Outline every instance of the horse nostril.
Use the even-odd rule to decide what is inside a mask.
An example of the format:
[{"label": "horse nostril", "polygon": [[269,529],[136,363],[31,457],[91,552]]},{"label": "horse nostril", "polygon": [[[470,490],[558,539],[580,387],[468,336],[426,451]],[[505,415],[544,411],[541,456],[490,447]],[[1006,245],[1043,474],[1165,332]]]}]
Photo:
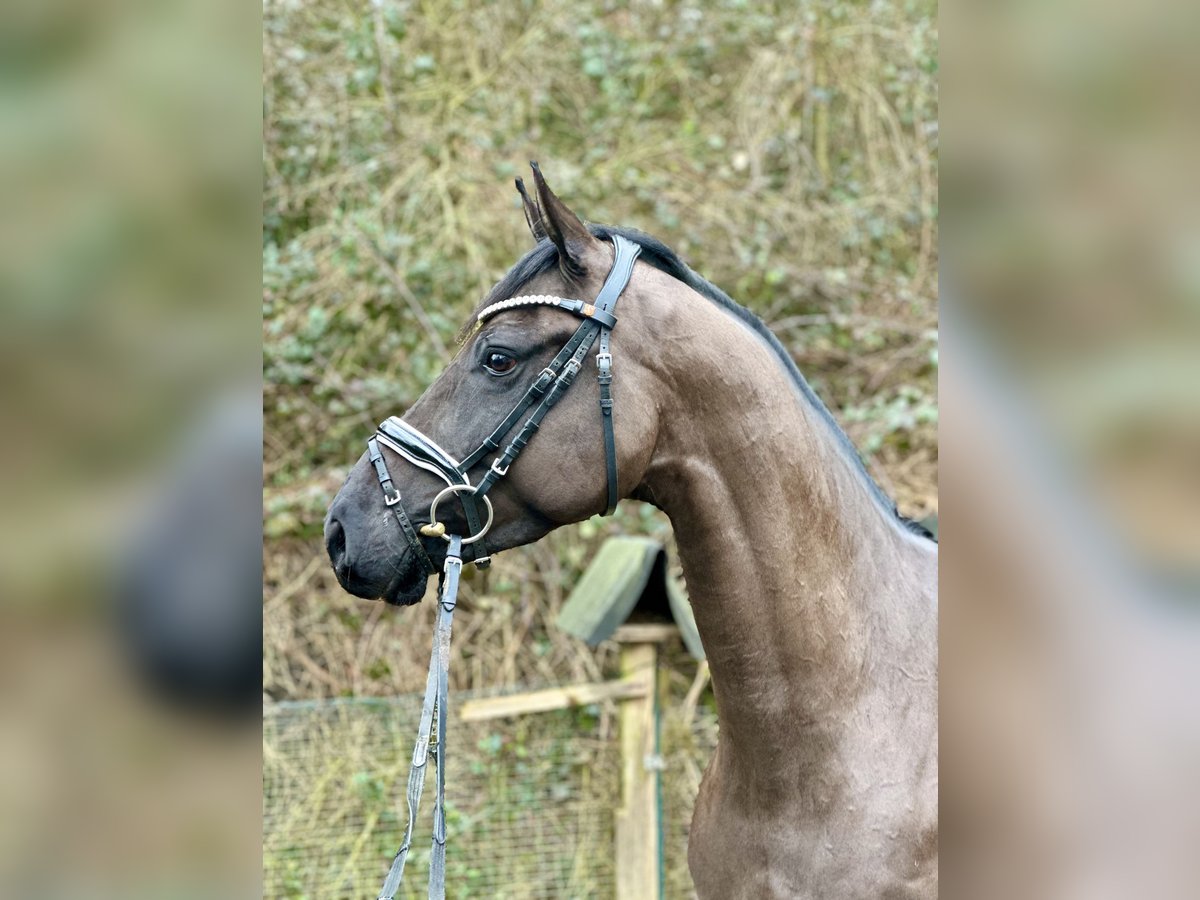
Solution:
[{"label": "horse nostril", "polygon": [[338,519],[331,517],[325,529],[325,541],[328,554],[336,572],[340,575],[345,575],[348,569],[345,532],[343,527]]}]

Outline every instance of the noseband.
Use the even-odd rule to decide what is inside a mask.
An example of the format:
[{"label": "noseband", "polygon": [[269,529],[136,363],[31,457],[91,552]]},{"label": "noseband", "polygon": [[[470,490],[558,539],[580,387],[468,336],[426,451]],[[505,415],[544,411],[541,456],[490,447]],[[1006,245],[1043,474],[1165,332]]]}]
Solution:
[{"label": "noseband", "polygon": [[[602,425],[606,459],[607,499],[604,515],[612,514],[618,502],[618,476],[613,423],[611,332],[617,321],[612,311],[630,279],[640,246],[618,235],[613,237],[616,256],[605,281],[594,302],[544,295],[520,296],[486,306],[477,316],[477,325],[500,313],[520,307],[551,306],[584,319],[575,332],[528,389],[523,397],[485,440],[461,462],[411,425],[394,416],[383,422],[368,443],[368,451],[388,504],[392,508],[405,540],[427,575],[437,570],[404,509],[379,445],[387,446],[411,464],[437,475],[448,485],[432,500],[428,524],[418,529],[423,535],[451,538],[437,517],[438,505],[448,497],[458,496],[471,536],[461,538],[464,546],[472,545],[472,561],[483,569],[491,561],[484,540],[492,521],[492,508],[487,493],[508,471],[548,413],[574,381],[590,348],[600,339],[596,359]],[[500,449],[503,440],[530,408],[534,409],[475,486],[468,473],[486,456]]]},{"label": "noseband", "polygon": [[[435,754],[437,772],[435,808],[428,895],[431,900],[444,900],[446,836],[444,809],[445,738],[451,626],[465,546],[474,544],[472,561],[480,568],[490,562],[483,539],[493,522],[493,509],[487,493],[507,472],[549,412],[573,382],[589,349],[600,339],[596,358],[606,459],[607,491],[606,515],[613,513],[619,499],[617,463],[612,415],[610,334],[617,321],[612,311],[629,281],[641,247],[620,236],[613,236],[616,257],[603,285],[594,302],[543,295],[518,297],[491,304],[478,313],[477,324],[503,311],[526,306],[553,306],[582,318],[582,323],[517,404],[478,448],[460,461],[414,427],[394,416],[382,423],[367,446],[387,503],[394,513],[404,538],[428,575],[437,570],[401,504],[401,496],[390,475],[379,445],[387,446],[411,464],[437,475],[448,485],[432,499],[428,524],[420,527],[420,535],[443,537],[448,543],[439,596],[437,627],[407,791],[408,819],[404,837],[378,898],[392,900],[401,885],[430,752]],[[449,496],[459,497],[471,536],[448,534],[444,523],[437,518],[438,505]],[[504,439],[532,406],[533,411],[474,487],[468,474],[484,457],[500,448]],[[481,519],[480,502],[487,516]]]}]

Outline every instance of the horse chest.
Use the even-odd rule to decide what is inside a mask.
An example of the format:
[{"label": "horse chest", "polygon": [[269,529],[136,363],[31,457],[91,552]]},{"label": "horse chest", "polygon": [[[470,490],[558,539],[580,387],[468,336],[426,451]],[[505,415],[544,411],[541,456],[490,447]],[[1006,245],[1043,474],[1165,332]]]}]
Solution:
[{"label": "horse chest", "polygon": [[936,854],[936,825],[932,825],[932,847],[928,827],[884,804],[881,809],[852,804],[831,785],[815,785],[813,791],[780,792],[768,779],[757,779],[771,794],[765,799],[747,788],[747,778],[728,764],[732,755],[719,745],[701,783],[689,836],[688,860],[699,900],[750,898],[886,898],[893,900],[923,900],[937,897]]}]

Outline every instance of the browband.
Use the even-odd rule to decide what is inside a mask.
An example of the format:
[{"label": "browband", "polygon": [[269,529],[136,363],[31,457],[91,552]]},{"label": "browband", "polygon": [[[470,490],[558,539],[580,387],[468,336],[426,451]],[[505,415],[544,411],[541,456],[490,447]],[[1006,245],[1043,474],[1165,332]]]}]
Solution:
[{"label": "browband", "polygon": [[554,306],[581,317],[593,319],[606,328],[611,329],[616,325],[616,317],[606,310],[597,308],[595,304],[576,299],[571,299],[548,295],[531,295],[511,298],[485,307],[477,316],[477,325],[496,314],[514,308],[536,305],[547,305]]}]

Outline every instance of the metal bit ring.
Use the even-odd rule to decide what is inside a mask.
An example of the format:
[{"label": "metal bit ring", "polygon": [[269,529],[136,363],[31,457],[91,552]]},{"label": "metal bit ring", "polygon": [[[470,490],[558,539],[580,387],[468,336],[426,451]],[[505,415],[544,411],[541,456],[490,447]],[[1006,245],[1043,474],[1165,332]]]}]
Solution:
[{"label": "metal bit ring", "polygon": [[[465,484],[457,484],[446,487],[437,494],[431,503],[430,512],[431,525],[435,526],[439,524],[436,511],[439,504],[445,497],[464,492],[475,492],[475,487]],[[481,529],[477,534],[462,539],[462,544],[467,545],[475,542],[482,538],[489,531],[493,521],[494,511],[489,498],[485,494],[481,498],[487,508],[487,518]],[[442,532],[441,536],[445,541],[450,542],[450,535]]]}]

